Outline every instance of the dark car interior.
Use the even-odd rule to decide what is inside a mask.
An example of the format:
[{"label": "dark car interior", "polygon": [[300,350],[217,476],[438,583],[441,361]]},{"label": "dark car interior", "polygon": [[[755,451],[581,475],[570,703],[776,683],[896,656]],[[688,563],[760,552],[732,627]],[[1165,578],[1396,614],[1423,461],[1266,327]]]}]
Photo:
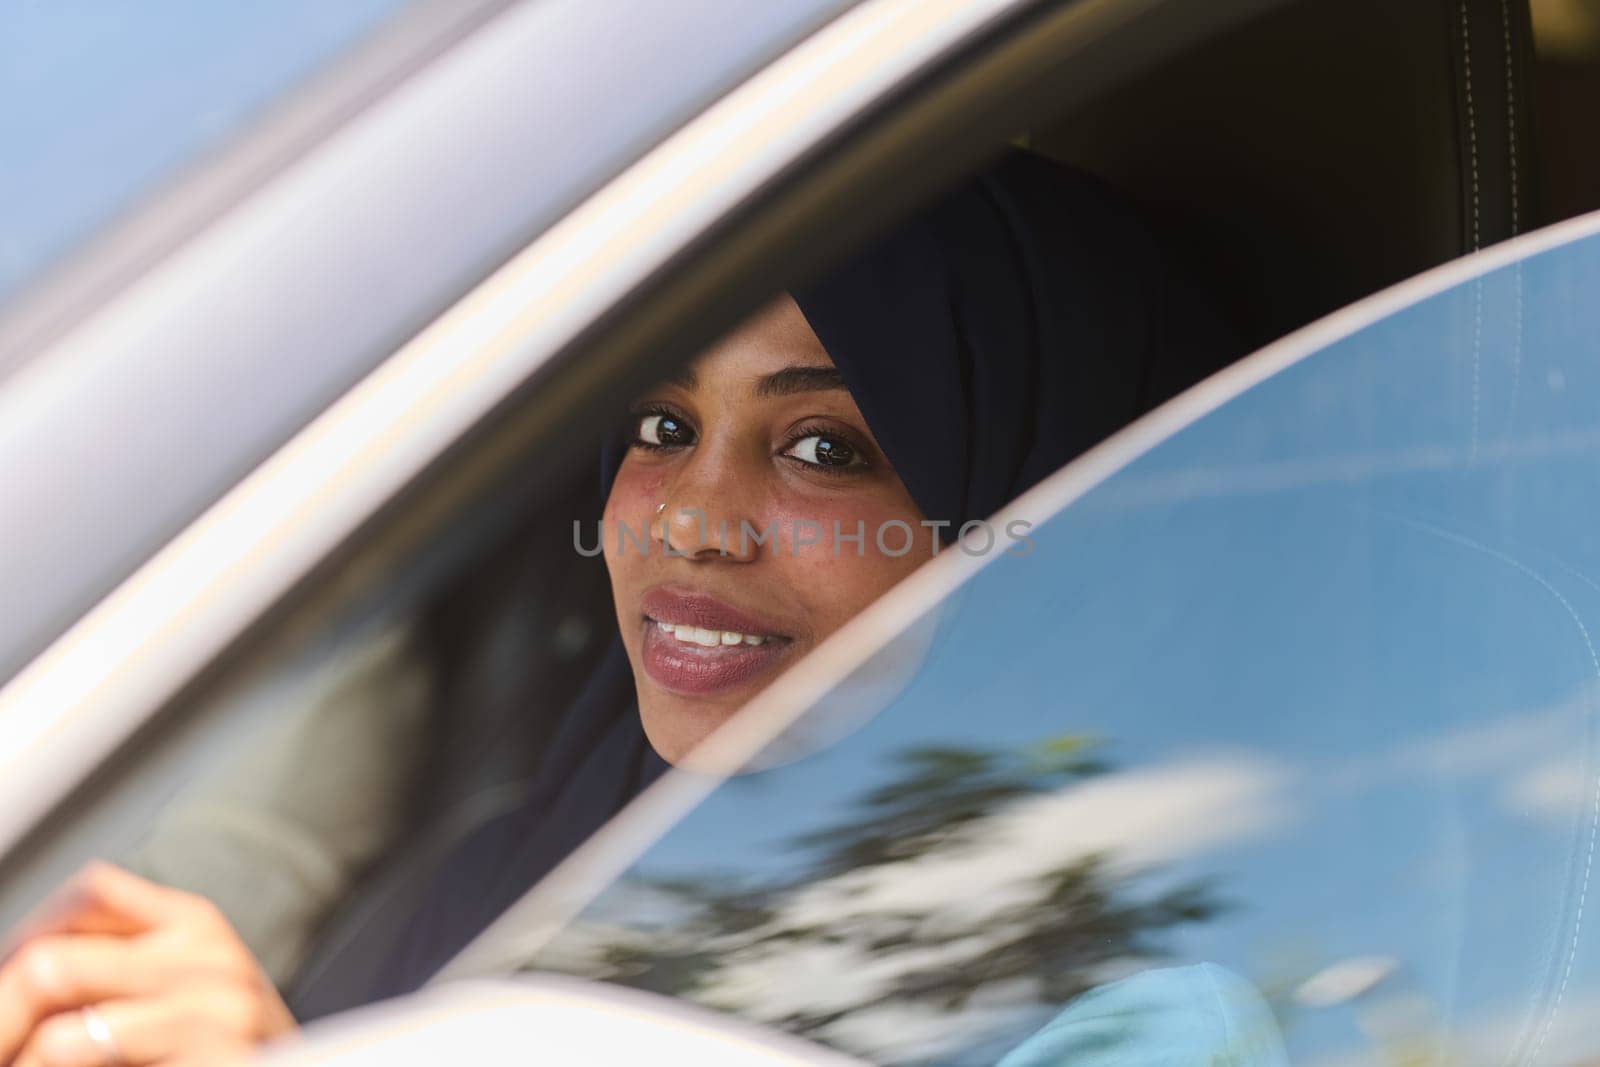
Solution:
[{"label": "dark car interior", "polygon": [[1227,30],[1151,72],[1082,103],[1033,138],[1038,149],[1094,169],[1140,199],[1256,347],[1358,299],[1448,260],[1542,225],[1546,221],[1533,101],[1535,94],[1530,12],[1526,4],[1492,0],[1299,0]]},{"label": "dark car interior", "polygon": [[[1048,121],[988,132],[997,145],[1022,137],[1032,149],[1097,172],[1135,199],[1253,350],[1371,293],[1432,267],[1600,204],[1594,138],[1573,132],[1597,92],[1600,52],[1543,51],[1529,0],[1313,0],[1194,4],[1181,0],[1153,7],[1201,25],[1161,55],[1106,65],[1068,88],[1066,103],[1035,102]],[[579,462],[552,495],[549,484],[472,536],[454,556],[472,563],[425,614],[437,669],[437,743],[416,802],[417,832],[372,872],[362,892],[331,919],[297,983],[296,1009],[311,1016],[342,1006],[340,974],[360,975],[374,961],[351,958],[360,928],[408,909],[408,893],[446,845],[494,810],[494,798],[530,772],[551,725],[531,710],[564,707],[589,671],[613,622],[605,574],[599,559],[551,568],[551,558],[568,559],[569,517],[598,515],[597,478]]]}]

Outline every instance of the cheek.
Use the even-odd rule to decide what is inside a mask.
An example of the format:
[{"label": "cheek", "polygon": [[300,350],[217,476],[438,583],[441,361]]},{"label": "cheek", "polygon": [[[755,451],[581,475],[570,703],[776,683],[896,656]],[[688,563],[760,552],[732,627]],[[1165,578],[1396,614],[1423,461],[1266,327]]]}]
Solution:
[{"label": "cheek", "polygon": [[619,527],[624,526],[639,540],[647,542],[650,526],[656,517],[656,508],[661,499],[664,474],[643,469],[625,460],[614,481],[603,512],[603,550],[608,568],[615,574],[626,567],[627,560],[638,559],[641,553],[632,544],[624,559],[618,559]]},{"label": "cheek", "polygon": [[610,521],[614,516],[632,521],[653,515],[656,505],[660,502],[666,478],[665,472],[638,464],[630,456],[621,463],[605,505],[605,517]]},{"label": "cheek", "polygon": [[[932,532],[918,525],[922,516],[902,502],[865,496],[822,503],[815,501],[782,501],[768,520],[778,523],[781,546],[770,562],[784,572],[785,585],[801,594],[813,626],[813,637],[819,640],[840,627],[932,555]],[[882,529],[886,552],[879,549],[876,535]],[[857,532],[864,535],[859,543],[854,539]],[[835,540],[835,522],[841,537]],[[911,529],[891,524],[898,521]]]}]

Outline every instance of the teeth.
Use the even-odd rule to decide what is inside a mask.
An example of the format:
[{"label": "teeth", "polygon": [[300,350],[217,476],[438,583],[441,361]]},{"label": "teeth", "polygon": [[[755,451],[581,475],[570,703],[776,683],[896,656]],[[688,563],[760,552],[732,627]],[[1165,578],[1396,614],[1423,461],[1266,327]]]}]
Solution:
[{"label": "teeth", "polygon": [[759,646],[767,642],[767,637],[730,631],[711,630],[687,624],[675,624],[657,620],[656,624],[661,631],[672,636],[682,643],[695,644],[706,648],[721,647],[731,647],[740,645]]},{"label": "teeth", "polygon": [[699,645],[705,647],[715,647],[720,645],[720,631],[713,631],[686,624],[677,624],[674,629],[673,635],[679,642]]}]

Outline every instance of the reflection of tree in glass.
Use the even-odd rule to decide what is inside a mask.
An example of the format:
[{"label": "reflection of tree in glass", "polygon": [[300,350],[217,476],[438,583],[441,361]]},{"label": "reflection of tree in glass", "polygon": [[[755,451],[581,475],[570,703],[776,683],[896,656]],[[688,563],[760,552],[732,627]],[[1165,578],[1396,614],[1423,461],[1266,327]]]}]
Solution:
[{"label": "reflection of tree in glass", "polygon": [[[883,1060],[915,1044],[930,1053],[958,1013],[963,1045],[991,1025],[1037,1016],[1101,982],[1107,963],[1162,957],[1161,931],[1216,915],[1219,905],[1206,885],[1192,884],[1138,897],[1129,872],[1117,872],[1100,853],[1061,856],[976,899],[963,894],[960,860],[965,851],[978,855],[999,815],[1032,798],[1058,792],[1106,769],[1088,739],[1066,736],[1020,750],[926,747],[899,753],[890,780],[859,798],[852,816],[797,839],[793,846],[813,856],[802,873],[765,883],[737,885],[717,874],[636,882],[637,915],[653,912],[670,920],[579,932],[587,947],[555,946],[559,966],[707,1004]],[[874,1035],[893,1031],[893,1050]]]},{"label": "reflection of tree in glass", "polygon": [[1018,753],[949,747],[919,747],[895,755],[900,774],[887,784],[874,789],[858,802],[862,817],[842,826],[835,826],[801,837],[800,847],[825,849],[813,878],[842,873],[849,870],[914,859],[970,830],[972,823],[1019,799],[1059,788],[1073,780],[1100,772],[1105,767],[1090,755],[1093,743],[1079,736],[1051,739]]}]

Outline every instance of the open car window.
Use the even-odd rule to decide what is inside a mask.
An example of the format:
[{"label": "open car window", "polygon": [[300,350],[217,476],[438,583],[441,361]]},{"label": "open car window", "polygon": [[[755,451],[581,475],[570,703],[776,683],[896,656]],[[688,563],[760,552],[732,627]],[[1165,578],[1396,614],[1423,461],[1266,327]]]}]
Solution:
[{"label": "open car window", "polygon": [[[1600,942],[1594,919],[1600,657],[1600,483],[1594,476],[1600,426],[1600,235],[1579,238],[1425,294],[1381,298],[1393,311],[1352,332],[1338,321],[1253,357],[1024,498],[1011,514],[1035,519],[1026,548],[946,561],[948,593],[865,658],[849,642],[876,647],[883,611],[838,634],[834,662],[861,662],[787,728],[779,694],[754,761],[719,784],[692,770],[672,775],[458,959],[454,973],[525,968],[568,972],[682,997],[880,1062],[990,1063],[1022,1047],[1022,1062],[1086,1062],[1178,1041],[1247,1063],[1417,1063],[1588,1062],[1599,1052]],[[927,603],[930,578],[908,582],[879,605]]]}]

